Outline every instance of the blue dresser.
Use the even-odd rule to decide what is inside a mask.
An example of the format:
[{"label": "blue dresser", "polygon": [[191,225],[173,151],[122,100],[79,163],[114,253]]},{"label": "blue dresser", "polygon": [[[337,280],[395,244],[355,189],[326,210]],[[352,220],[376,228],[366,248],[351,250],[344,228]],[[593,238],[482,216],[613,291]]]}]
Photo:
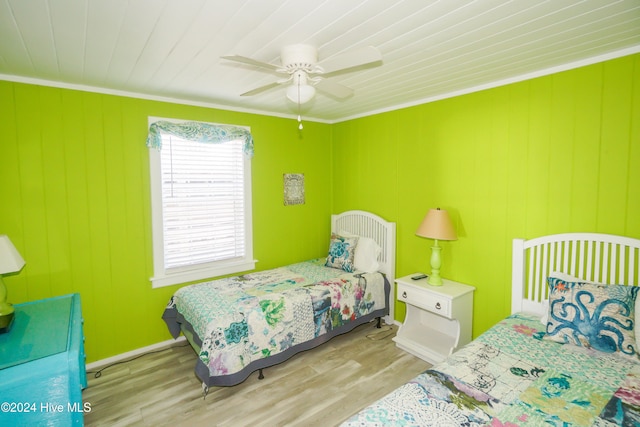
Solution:
[{"label": "blue dresser", "polygon": [[85,365],[84,342],[80,297],[79,293],[37,301],[15,305],[15,318],[10,331],[0,335],[0,426],[60,426],[83,425],[85,411],[90,411],[90,403],[82,403],[82,390],[87,386]]}]

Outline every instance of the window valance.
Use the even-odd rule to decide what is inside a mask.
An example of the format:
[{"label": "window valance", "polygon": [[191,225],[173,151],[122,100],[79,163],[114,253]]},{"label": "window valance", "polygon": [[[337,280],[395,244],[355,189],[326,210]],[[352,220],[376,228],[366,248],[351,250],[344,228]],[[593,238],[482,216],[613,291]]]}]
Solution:
[{"label": "window valance", "polygon": [[243,152],[252,158],[254,152],[252,135],[248,129],[239,126],[223,125],[216,125],[199,122],[185,122],[177,123],[166,121],[158,121],[150,124],[147,140],[147,146],[151,148],[161,149],[162,143],[161,132],[168,133],[188,140],[206,143],[220,143],[235,140],[244,140]]}]

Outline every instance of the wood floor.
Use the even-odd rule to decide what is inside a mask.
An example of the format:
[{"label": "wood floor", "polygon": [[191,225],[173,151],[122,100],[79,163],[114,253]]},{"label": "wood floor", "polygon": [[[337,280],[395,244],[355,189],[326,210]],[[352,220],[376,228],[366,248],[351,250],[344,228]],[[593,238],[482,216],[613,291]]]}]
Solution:
[{"label": "wood floor", "polygon": [[259,381],[255,372],[243,383],[233,387],[212,387],[204,400],[200,383],[193,372],[196,359],[195,353],[189,345],[174,347],[105,369],[99,378],[95,378],[93,373],[88,373],[88,388],[83,391],[83,401],[91,405],[91,411],[85,414],[85,425],[90,426],[331,426],[339,424],[351,415],[428,368],[430,364],[397,348],[392,340],[398,327],[389,325],[377,330],[374,322],[358,327],[349,333],[335,338],[319,347],[299,354],[281,364],[264,370],[265,379]]}]

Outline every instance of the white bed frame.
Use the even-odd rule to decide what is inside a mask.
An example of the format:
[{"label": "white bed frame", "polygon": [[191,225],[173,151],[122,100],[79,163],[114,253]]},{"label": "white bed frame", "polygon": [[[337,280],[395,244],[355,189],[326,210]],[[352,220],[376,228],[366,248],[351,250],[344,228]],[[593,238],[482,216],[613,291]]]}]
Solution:
[{"label": "white bed frame", "polygon": [[380,271],[385,274],[391,286],[389,298],[389,314],[385,318],[386,324],[393,324],[395,299],[394,294],[396,243],[396,224],[385,220],[375,214],[359,210],[353,210],[331,216],[331,230],[336,233],[343,231],[351,233],[356,235],[373,239],[381,247],[381,252],[378,258],[380,265]]},{"label": "white bed frame", "polygon": [[547,292],[546,279],[550,272],[560,272],[589,281],[607,284],[621,284],[633,286],[639,286],[640,252],[640,240],[632,238],[606,234],[588,233],[566,233],[544,236],[528,240],[520,239],[513,239],[512,278],[512,313],[524,312],[542,315],[546,309],[542,302],[548,297]]}]

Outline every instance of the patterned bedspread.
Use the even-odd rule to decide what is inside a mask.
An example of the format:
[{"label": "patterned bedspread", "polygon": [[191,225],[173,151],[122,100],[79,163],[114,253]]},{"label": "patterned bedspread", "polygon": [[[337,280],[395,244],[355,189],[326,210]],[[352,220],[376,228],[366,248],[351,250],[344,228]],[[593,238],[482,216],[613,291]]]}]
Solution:
[{"label": "patterned bedspread", "polygon": [[525,315],[512,315],[448,358],[347,420],[343,426],[477,426],[508,427],[523,426],[640,426],[640,364],[625,358],[571,345],[564,345],[541,339],[545,329],[538,319]]},{"label": "patterned bedspread", "polygon": [[295,345],[308,341],[376,310],[384,309],[386,305],[384,278],[380,273],[357,275],[338,269],[323,266],[326,259],[322,258],[275,269],[202,283],[181,288],[172,297],[163,316],[173,336],[177,337],[180,332],[176,319],[179,313],[191,326],[202,342],[199,357],[208,368],[210,376],[230,375],[238,372],[253,361],[280,353]]}]

